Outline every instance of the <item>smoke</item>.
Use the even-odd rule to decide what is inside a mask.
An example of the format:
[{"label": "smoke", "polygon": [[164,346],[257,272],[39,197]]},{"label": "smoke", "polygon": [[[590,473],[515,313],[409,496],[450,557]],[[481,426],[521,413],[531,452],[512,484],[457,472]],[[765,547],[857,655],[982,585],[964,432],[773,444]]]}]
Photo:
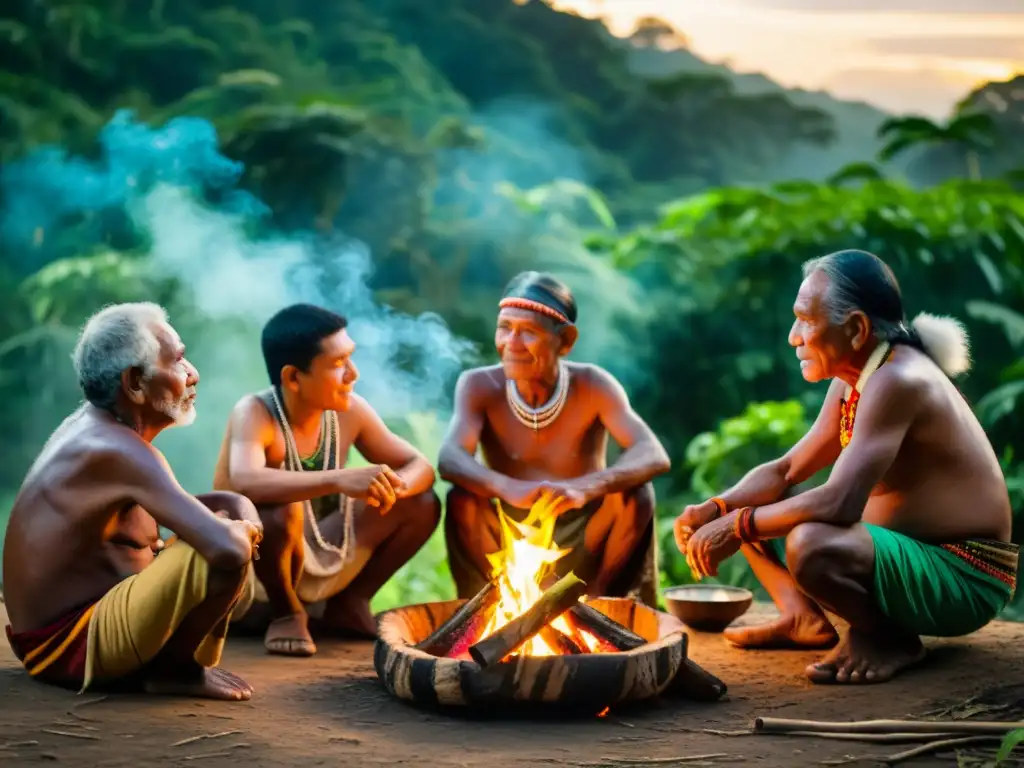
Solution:
[{"label": "smoke", "polygon": [[[177,118],[156,129],[135,121],[129,113],[120,113],[101,131],[99,159],[89,160],[49,148],[3,170],[1,192],[5,201],[0,230],[7,244],[29,247],[38,231],[52,231],[75,221],[74,249],[79,253],[97,248],[109,233],[110,212],[121,212],[147,247],[150,275],[178,280],[193,311],[170,320],[177,327],[201,376],[195,426],[169,431],[158,440],[184,484],[197,490],[208,488],[230,410],[242,395],[269,385],[259,345],[260,326],[277,310],[294,302],[309,302],[330,308],[349,317],[349,333],[358,345],[354,358],[362,374],[356,388],[386,420],[424,411],[447,411],[452,382],[473,350],[471,343],[454,335],[436,315],[409,316],[375,303],[369,283],[375,264],[364,244],[341,238],[326,239],[309,234],[266,234],[265,205],[236,187],[244,167],[219,153],[215,129],[203,119]],[[49,375],[69,377],[70,366],[66,359]],[[36,248],[35,258],[51,258],[60,254]]]},{"label": "smoke", "polygon": [[[628,390],[645,378],[637,361],[649,350],[646,325],[652,318],[652,303],[644,299],[649,290],[607,261],[584,248],[583,240],[588,231],[604,228],[581,190],[603,172],[596,160],[571,142],[558,107],[524,98],[503,98],[490,102],[473,116],[473,122],[485,130],[489,139],[485,152],[461,150],[448,153],[448,180],[472,179],[471,192],[456,184],[443,187],[441,197],[451,204],[460,194],[469,199],[453,208],[470,213],[468,230],[483,238],[500,239],[511,259],[507,264],[478,264],[475,276],[492,287],[496,268],[507,279],[526,268],[549,272],[565,282],[572,290],[577,301],[580,336],[569,359],[600,364],[616,375]],[[496,287],[493,303],[483,308],[479,322],[493,324],[500,285]]]},{"label": "smoke", "polygon": [[[269,385],[258,341],[262,324],[279,308],[298,301],[329,307],[348,316],[361,376],[356,388],[386,420],[404,419],[434,444],[447,421],[454,378],[465,365],[475,363],[473,344],[453,334],[436,314],[407,315],[376,303],[370,286],[376,265],[366,245],[346,237],[271,231],[265,204],[238,187],[244,166],[220,154],[215,128],[202,118],[180,117],[153,128],[122,111],[100,133],[96,158],[75,157],[60,149],[44,149],[0,171],[0,242],[19,255],[25,274],[56,258],[84,254],[102,247],[129,248],[143,242],[152,276],[172,278],[182,286],[185,307],[171,306],[172,317],[201,376],[196,424],[166,432],[158,441],[184,485],[195,491],[208,489],[230,411],[241,396]],[[596,173],[588,158],[565,136],[557,109],[519,99],[493,102],[471,117],[487,136],[482,151],[454,150],[440,153],[437,220],[456,220],[470,248],[495,242],[495,259],[477,258],[463,279],[479,299],[473,311],[486,339],[493,327],[502,280],[523,269],[547,270],[571,285],[579,305],[580,339],[571,358],[605,365],[629,387],[640,368],[633,363],[647,344],[634,330],[651,312],[639,285],[581,246],[581,237],[594,218],[576,195],[553,194],[532,213],[513,205],[501,185],[528,190],[561,178],[584,184]],[[62,355],[37,375],[71,381],[70,362]],[[64,414],[25,414],[50,430]],[[420,445],[432,460],[436,445]],[[123,300],[157,297],[130,295]]]}]

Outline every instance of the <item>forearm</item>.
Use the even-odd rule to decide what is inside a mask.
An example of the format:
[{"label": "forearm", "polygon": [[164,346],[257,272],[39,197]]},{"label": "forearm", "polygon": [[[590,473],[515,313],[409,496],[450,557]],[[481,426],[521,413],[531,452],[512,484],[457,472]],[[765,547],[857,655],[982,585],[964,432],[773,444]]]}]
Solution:
[{"label": "forearm", "polygon": [[625,491],[639,486],[668,471],[671,467],[670,460],[660,443],[653,441],[637,443],[622,453],[618,460],[609,467],[590,474],[584,479],[584,483],[593,486],[601,496]]},{"label": "forearm", "polygon": [[837,495],[826,486],[821,486],[781,501],[763,506],[749,505],[755,506],[752,531],[757,540],[780,538],[789,534],[794,528],[805,523],[814,522],[843,526],[848,526],[857,522],[862,514],[862,507],[855,511],[851,511],[850,505],[841,503]]},{"label": "forearm", "polygon": [[439,457],[438,472],[442,479],[482,498],[500,498],[500,487],[507,477],[486,467],[473,456],[458,447],[443,448]]},{"label": "forearm", "polygon": [[255,504],[277,505],[304,501],[329,495],[339,493],[339,474],[347,470],[306,471],[300,472],[267,468],[259,468],[232,473],[230,482],[233,490],[247,497]]},{"label": "forearm", "polygon": [[436,476],[434,469],[425,458],[417,456],[395,472],[403,482],[403,487],[398,496],[402,498],[416,496],[427,491],[433,486]]},{"label": "forearm", "polygon": [[730,511],[747,506],[773,505],[781,500],[786,492],[791,487],[788,480],[786,462],[781,459],[757,466],[751,470],[732,487],[719,495]]}]

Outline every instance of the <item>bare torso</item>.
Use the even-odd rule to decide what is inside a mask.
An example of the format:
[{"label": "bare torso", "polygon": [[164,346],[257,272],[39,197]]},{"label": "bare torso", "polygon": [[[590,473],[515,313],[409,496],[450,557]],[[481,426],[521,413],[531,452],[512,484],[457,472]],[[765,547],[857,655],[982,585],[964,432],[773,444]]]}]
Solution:
[{"label": "bare torso", "polygon": [[472,372],[471,386],[480,394],[485,404],[485,418],[480,438],[481,448],[486,465],[494,471],[519,480],[567,480],[606,468],[608,432],[600,419],[592,389],[597,385],[590,365],[567,363],[570,379],[569,391],[563,410],[555,421],[545,428],[535,431],[517,420],[506,399],[506,380],[501,366],[484,367]]},{"label": "bare torso", "polygon": [[[347,465],[350,452],[358,435],[359,426],[352,412],[336,412],[338,418],[339,462],[337,467],[341,468]],[[235,490],[231,483],[229,467],[230,457],[230,448],[234,433],[233,426],[229,421],[219,452],[214,473],[213,486],[215,490]],[[286,455],[285,438],[275,418],[269,420],[272,425],[273,434],[266,449],[266,467],[279,470],[284,464]],[[303,431],[291,427],[299,455],[305,457],[313,455],[320,444],[322,433],[322,421],[318,421],[311,430]],[[245,409],[258,409],[264,414],[268,413],[266,407],[256,395],[248,395],[241,404]]]},{"label": "bare torso", "polygon": [[138,444],[138,450],[149,450],[129,429],[84,410],[73,414],[56,432],[30,470],[13,507],[5,539],[3,568],[4,596],[13,631],[18,632],[44,627],[72,610],[98,598],[123,579],[142,570],[154,560],[160,530],[154,518],[130,499],[118,498],[120,491],[93,481],[95,467],[89,458],[95,451]]},{"label": "bare torso", "polygon": [[[877,524],[925,541],[953,541],[971,538],[986,538],[1009,541],[1011,526],[1011,510],[1004,477],[988,438],[967,403],[946,376],[919,351],[899,345],[883,368],[894,366],[898,374],[913,382],[916,393],[918,413],[905,438],[895,461],[882,482],[873,491],[863,515],[864,522]],[[874,378],[869,381],[868,388],[881,383]]]}]

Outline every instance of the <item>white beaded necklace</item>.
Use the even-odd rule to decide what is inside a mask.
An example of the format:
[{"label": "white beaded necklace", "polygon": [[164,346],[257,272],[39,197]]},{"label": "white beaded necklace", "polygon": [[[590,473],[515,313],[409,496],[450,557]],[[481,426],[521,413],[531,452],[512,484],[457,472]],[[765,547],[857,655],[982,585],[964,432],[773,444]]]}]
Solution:
[{"label": "white beaded necklace", "polygon": [[559,361],[558,368],[558,376],[554,392],[548,401],[536,408],[529,406],[519,392],[514,381],[510,380],[506,381],[506,395],[508,403],[517,420],[525,426],[537,431],[548,426],[555,421],[560,414],[566,402],[569,389],[569,373],[567,367],[563,361]]},{"label": "white beaded necklace", "polygon": [[[306,520],[318,547],[327,558],[313,556],[308,545],[304,547],[305,570],[313,576],[324,577],[336,575],[348,562],[349,557],[355,550],[353,545],[355,534],[354,528],[353,499],[343,495],[343,540],[341,548],[336,547],[323,539],[309,500],[303,501]],[[300,472],[304,471],[295,440],[275,387],[271,391],[276,409],[281,422],[285,440],[286,462],[290,470]],[[325,442],[322,460],[322,470],[328,469],[331,452],[331,442],[329,438],[332,433],[335,460],[340,459],[340,434],[337,415],[334,411],[326,411],[322,429],[329,429],[328,438]]]}]

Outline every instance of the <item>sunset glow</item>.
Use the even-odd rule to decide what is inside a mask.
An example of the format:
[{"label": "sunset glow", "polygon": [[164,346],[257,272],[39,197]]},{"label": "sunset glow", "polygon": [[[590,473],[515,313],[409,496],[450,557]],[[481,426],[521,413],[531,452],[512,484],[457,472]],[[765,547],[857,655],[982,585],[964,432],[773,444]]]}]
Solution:
[{"label": "sunset glow", "polygon": [[920,112],[937,117],[946,116],[953,104],[971,88],[990,80],[1004,80],[1024,71],[1024,2],[1019,13],[937,12],[782,10],[774,6],[800,5],[792,0],[716,0],[712,3],[677,0],[552,0],[555,7],[589,16],[602,16],[615,34],[627,35],[640,17],[655,16],[670,22],[686,35],[694,53],[708,60],[728,64],[742,72],[762,72],[785,86],[827,90],[843,98],[864,100],[894,112]]}]

